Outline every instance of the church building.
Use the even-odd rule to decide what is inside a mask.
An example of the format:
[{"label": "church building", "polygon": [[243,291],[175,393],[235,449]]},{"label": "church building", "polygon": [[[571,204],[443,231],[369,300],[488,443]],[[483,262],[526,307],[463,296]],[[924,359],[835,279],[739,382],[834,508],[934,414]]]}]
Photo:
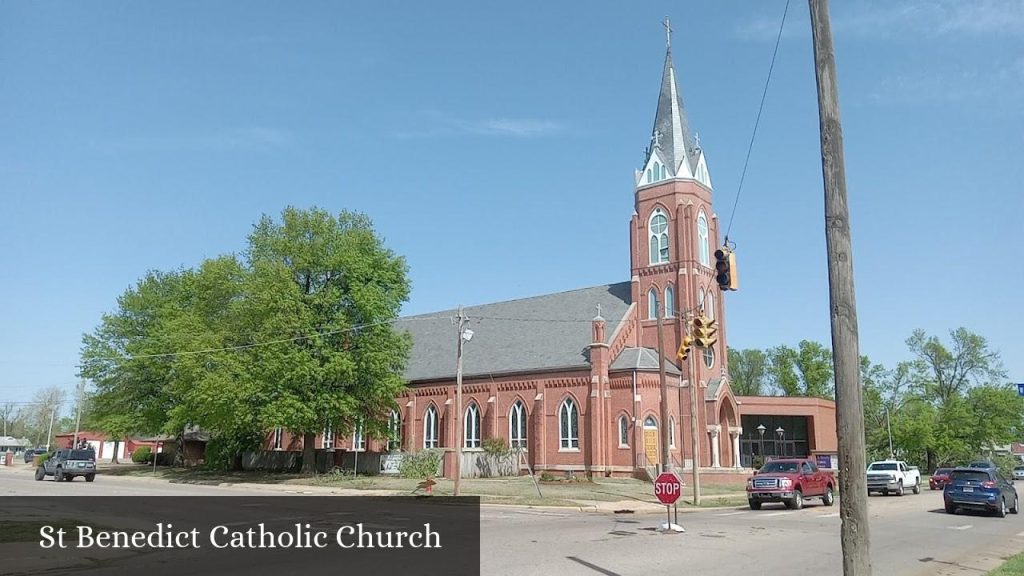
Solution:
[{"label": "church building", "polygon": [[[721,245],[720,223],[712,204],[713,186],[706,156],[688,120],[668,45],[653,126],[644,164],[635,173],[634,210],[629,223],[630,275],[623,282],[465,308],[466,323],[461,338],[463,349],[463,435],[457,426],[456,362],[459,336],[454,310],[400,318],[395,325],[411,334],[414,346],[405,373],[409,386],[397,400],[398,409],[392,416],[398,442],[367,440],[357,431],[353,438],[335,438],[327,431],[316,448],[353,452],[417,451],[434,447],[444,450],[443,474],[454,475],[456,443],[463,447],[463,477],[474,477],[485,438],[498,438],[521,451],[520,466],[556,475],[639,476],[656,474],[662,461],[661,434],[667,426],[669,460],[678,472],[699,466],[706,481],[734,482],[746,478],[755,455],[801,455],[834,450],[834,405],[827,401],[789,412],[786,399],[750,399],[767,417],[740,413],[741,400],[734,396],[729,386],[725,301],[716,281],[714,251]],[[676,354],[694,316],[717,320],[717,342],[707,349],[694,348],[686,362],[680,362]],[[661,349],[667,386],[667,418],[661,416],[658,315],[662,323]],[[282,450],[282,430],[267,445]],[[802,442],[791,435],[798,428],[811,437]],[[690,448],[696,435],[696,453]],[[787,439],[783,424],[792,431]],[[740,423],[754,424],[747,431]]]}]

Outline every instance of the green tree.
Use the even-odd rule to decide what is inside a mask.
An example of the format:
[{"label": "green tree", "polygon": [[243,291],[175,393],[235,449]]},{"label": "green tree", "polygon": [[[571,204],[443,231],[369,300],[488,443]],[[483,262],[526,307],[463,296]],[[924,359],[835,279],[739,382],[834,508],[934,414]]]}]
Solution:
[{"label": "green tree", "polygon": [[743,396],[760,396],[765,394],[766,386],[768,359],[764,351],[757,349],[744,349],[740,350],[728,348],[729,372],[733,394]]},{"label": "green tree", "polygon": [[786,396],[804,396],[824,398],[832,398],[834,394],[834,383],[831,351],[819,343],[805,340],[801,340],[796,349],[783,345],[769,349],[767,355],[769,365],[768,372],[773,385]]},{"label": "green tree", "polygon": [[948,347],[935,336],[928,336],[923,330],[917,329],[906,342],[911,352],[919,362],[919,369],[925,378],[926,392],[942,405],[952,398],[965,393],[972,386],[983,383],[1003,383],[1006,376],[997,351],[990,350],[986,339],[962,327],[950,332],[951,345]]},{"label": "green tree", "polygon": [[279,223],[265,216],[250,235],[247,256],[251,273],[246,289],[245,314],[252,328],[263,339],[282,333],[295,335],[297,339],[260,351],[260,361],[254,365],[253,381],[261,401],[257,419],[265,426],[281,426],[303,437],[303,472],[315,471],[314,436],[327,428],[338,434],[349,434],[360,420],[368,436],[384,436],[395,396],[405,385],[402,375],[412,344],[408,334],[396,332],[392,325],[409,293],[406,262],[383,245],[366,216],[345,211],[335,217],[319,209],[304,211],[287,207]]}]

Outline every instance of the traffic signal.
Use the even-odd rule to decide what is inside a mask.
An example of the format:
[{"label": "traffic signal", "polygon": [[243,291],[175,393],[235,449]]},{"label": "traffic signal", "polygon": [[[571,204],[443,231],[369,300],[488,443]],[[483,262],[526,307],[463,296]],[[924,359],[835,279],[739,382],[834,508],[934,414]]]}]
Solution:
[{"label": "traffic signal", "polygon": [[729,247],[724,246],[715,251],[716,263],[716,279],[721,291],[738,290],[738,279],[735,254]]},{"label": "traffic signal", "polygon": [[693,323],[696,346],[700,348],[711,348],[717,341],[717,329],[716,320],[701,316],[694,319]]},{"label": "traffic signal", "polygon": [[681,361],[685,362],[688,357],[690,347],[692,346],[694,341],[692,337],[686,334],[683,339],[677,353],[677,358]]}]

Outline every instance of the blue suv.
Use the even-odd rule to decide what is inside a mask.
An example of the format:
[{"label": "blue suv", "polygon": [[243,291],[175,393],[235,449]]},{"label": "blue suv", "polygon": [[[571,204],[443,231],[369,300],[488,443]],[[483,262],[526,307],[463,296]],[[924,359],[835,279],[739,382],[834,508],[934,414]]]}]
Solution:
[{"label": "blue suv", "polygon": [[944,488],[943,495],[946,513],[955,514],[959,508],[994,512],[1001,518],[1006,516],[1007,512],[1015,514],[1019,512],[1018,496],[1013,483],[1005,478],[995,468],[975,468],[957,468],[951,471],[949,481]]}]

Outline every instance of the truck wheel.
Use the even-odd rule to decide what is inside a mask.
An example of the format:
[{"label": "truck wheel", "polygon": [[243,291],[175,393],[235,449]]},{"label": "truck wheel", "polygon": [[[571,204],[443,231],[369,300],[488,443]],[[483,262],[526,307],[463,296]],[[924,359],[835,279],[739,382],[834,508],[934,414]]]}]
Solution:
[{"label": "truck wheel", "polygon": [[72,482],[74,478],[74,476],[73,475],[69,473],[70,474],[65,474],[64,479],[65,482]]},{"label": "truck wheel", "polygon": [[762,506],[762,503],[758,501],[753,500],[749,500],[748,502],[751,510],[760,510]]},{"label": "truck wheel", "polygon": [[786,503],[787,507],[794,510],[799,510],[803,508],[803,500],[802,493],[798,488],[794,493],[793,498]]},{"label": "truck wheel", "polygon": [[920,482],[921,483],[920,478],[919,477],[918,479],[914,486],[912,490],[914,494],[920,494],[921,490]]},{"label": "truck wheel", "polygon": [[896,495],[902,497],[904,494],[904,488],[902,480],[900,480],[899,482],[898,480],[898,485],[896,491]]},{"label": "truck wheel", "polygon": [[826,491],[822,498],[823,504],[826,506],[832,506],[834,503],[834,493],[832,487],[827,487]]},{"label": "truck wheel", "polygon": [[63,473],[61,468],[57,467],[54,473],[54,481],[57,482],[61,482],[63,479]]},{"label": "truck wheel", "polygon": [[87,474],[85,477],[85,478],[87,482],[93,482],[95,478],[95,474]]},{"label": "truck wheel", "polygon": [[1013,505],[1009,510],[1010,513],[1014,514],[1018,514],[1019,512],[1019,504],[1017,496],[1015,496],[1013,503]]},{"label": "truck wheel", "polygon": [[40,466],[36,469],[35,473],[34,478],[36,481],[40,481],[44,479],[45,477],[45,472],[44,467]]}]

